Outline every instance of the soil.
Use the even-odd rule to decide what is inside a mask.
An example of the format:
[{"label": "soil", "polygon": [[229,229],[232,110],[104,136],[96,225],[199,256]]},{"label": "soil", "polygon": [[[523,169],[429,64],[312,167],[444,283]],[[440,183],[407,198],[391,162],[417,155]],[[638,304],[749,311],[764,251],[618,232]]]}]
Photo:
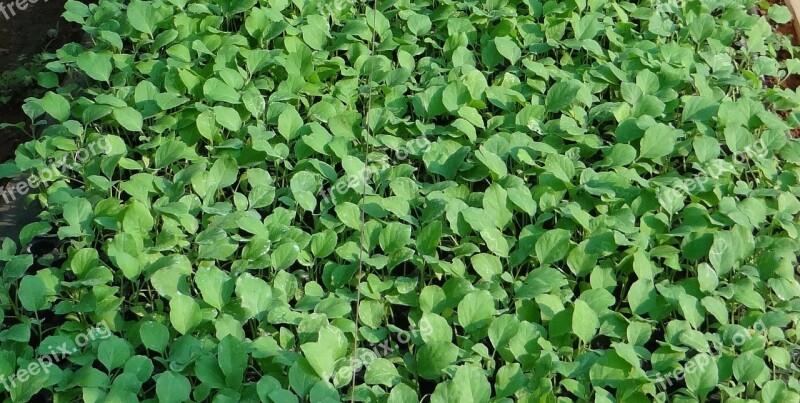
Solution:
[{"label": "soil", "polygon": [[[6,9],[9,18],[0,12],[0,73],[16,68],[29,57],[44,52],[53,52],[68,42],[79,42],[83,34],[79,26],[69,23],[61,18],[66,0],[41,0],[33,4],[29,3],[26,9],[21,11],[14,8],[15,16]],[[7,105],[0,105],[0,123],[10,123],[27,122],[28,118],[22,111],[21,106],[28,95],[27,89],[22,89]],[[3,143],[0,147],[0,163],[12,158],[18,145],[30,139],[26,134],[15,128],[0,129],[0,137]]]},{"label": "soil", "polygon": [[[785,24],[778,24],[771,20],[767,20],[773,25],[773,30],[775,34],[790,37],[793,46],[799,46],[800,42],[792,20]],[[779,86],[784,89],[796,90],[800,84],[800,75],[795,74],[788,77],[778,84],[777,80],[773,77],[768,77],[769,79],[764,82],[766,86],[772,87]],[[786,49],[780,49],[777,54],[779,62],[791,58],[791,54]],[[800,128],[794,128],[790,130],[790,135],[794,138],[800,138]],[[788,119],[790,112],[784,110],[775,112],[785,120]],[[754,11],[759,15],[766,16],[767,11],[757,6]],[[784,0],[766,0],[771,5],[777,4],[784,5]]]}]

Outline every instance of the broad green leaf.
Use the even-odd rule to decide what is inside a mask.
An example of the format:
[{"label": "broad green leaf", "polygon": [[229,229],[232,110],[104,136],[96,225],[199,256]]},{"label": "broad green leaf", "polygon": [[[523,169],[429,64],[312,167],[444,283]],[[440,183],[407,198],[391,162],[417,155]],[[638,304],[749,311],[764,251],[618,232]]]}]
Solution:
[{"label": "broad green leaf", "polygon": [[667,125],[661,124],[657,124],[647,129],[642,137],[640,147],[639,154],[640,158],[644,158],[657,159],[668,155],[672,153],[675,147],[676,139],[673,129]]},{"label": "broad green leaf", "polygon": [[189,381],[184,375],[171,371],[166,371],[158,376],[156,380],[156,393],[160,402],[177,403],[188,400],[191,392],[191,385]]},{"label": "broad green leaf", "polygon": [[378,358],[367,367],[365,375],[365,383],[372,385],[383,385],[388,387],[392,386],[400,380],[400,375],[394,364],[390,361],[384,358]]},{"label": "broad green leaf", "polygon": [[580,338],[582,342],[588,344],[594,337],[597,333],[600,323],[597,313],[585,302],[579,299],[574,302],[574,307],[572,315],[572,331]]},{"label": "broad green leaf", "polygon": [[51,92],[47,92],[41,100],[41,105],[42,109],[58,121],[63,122],[69,118],[71,109],[69,101],[61,95]]},{"label": "broad green leaf", "polygon": [[557,229],[548,231],[541,236],[537,241],[535,247],[536,256],[540,264],[545,265],[554,263],[564,258],[567,254],[570,248],[570,232],[562,229]]},{"label": "broad green leaf", "polygon": [[486,243],[487,248],[496,255],[500,257],[509,257],[509,246],[502,232],[494,228],[488,228],[480,231],[480,235]]},{"label": "broad green leaf", "polygon": [[126,130],[134,132],[142,132],[143,124],[143,118],[140,112],[133,108],[127,106],[120,108],[114,108],[112,114],[115,120]]},{"label": "broad green leaf", "polygon": [[331,377],[334,370],[335,358],[333,355],[333,351],[322,344],[317,342],[302,344],[300,347],[304,355],[308,360],[310,364],[321,379],[325,380]]},{"label": "broad green leaf", "polygon": [[503,271],[502,263],[498,257],[490,254],[481,253],[473,256],[470,259],[472,265],[475,270],[480,276],[482,278],[487,281],[494,281],[494,278],[500,275]]},{"label": "broad green leaf", "polygon": [[501,37],[497,37],[494,39],[497,50],[501,55],[511,62],[511,64],[515,64],[520,59],[521,55],[520,49],[514,41],[513,39],[507,36],[503,36]]},{"label": "broad green leaf", "polygon": [[202,322],[202,318],[199,305],[192,297],[182,294],[178,294],[173,296],[169,303],[170,313],[170,321],[173,327],[181,334],[185,334],[189,333]]},{"label": "broad green leaf", "polygon": [[458,367],[452,381],[455,389],[458,390],[462,397],[461,401],[486,402],[490,402],[491,392],[491,386],[482,368],[469,365],[463,365]]},{"label": "broad green leaf", "polygon": [[248,360],[248,354],[244,343],[229,334],[219,342],[218,349],[218,360],[220,368],[226,379],[227,386],[234,389],[241,387],[242,382],[247,368]]},{"label": "broad green leaf", "polygon": [[195,277],[195,283],[200,291],[204,301],[219,310],[228,302],[233,292],[234,287],[233,280],[223,271],[215,267],[206,266],[197,270]]},{"label": "broad green leaf", "polygon": [[409,30],[415,35],[420,36],[429,32],[432,26],[431,20],[427,15],[415,14],[410,15],[407,21],[407,25]]},{"label": "broad green leaf", "polygon": [[95,80],[107,82],[110,78],[111,73],[113,69],[112,60],[112,54],[109,52],[97,53],[92,51],[88,51],[80,54],[76,59],[78,67],[84,71],[87,75]]},{"label": "broad green leaf", "polygon": [[386,225],[386,227],[380,232],[379,243],[382,249],[385,253],[390,254],[399,250],[411,242],[411,227],[397,222],[393,222]]},{"label": "broad green leaf", "polygon": [[111,337],[100,342],[98,348],[98,358],[99,360],[109,372],[117,368],[121,368],[132,355],[132,348],[129,343],[121,338],[112,335]]},{"label": "broad green leaf", "polygon": [[457,310],[458,314],[458,322],[468,333],[488,326],[494,314],[494,302],[490,292],[481,290],[468,294],[459,302]]},{"label": "broad green leaf", "polygon": [[446,368],[454,363],[458,357],[459,350],[458,347],[450,342],[434,342],[432,343],[427,343],[420,347],[416,352],[416,361],[419,374],[422,378],[432,380],[440,378]]},{"label": "broad green leaf", "polygon": [[38,311],[48,307],[47,297],[51,294],[47,286],[40,276],[25,275],[19,283],[18,293],[18,297],[22,305],[22,307],[29,311]]},{"label": "broad green leaf", "polygon": [[756,380],[763,371],[767,371],[768,369],[763,359],[757,355],[752,351],[746,351],[737,356],[733,361],[733,376],[740,382],[745,383]]},{"label": "broad green leaf", "polygon": [[153,6],[150,2],[136,0],[127,6],[127,17],[129,22],[132,27],[141,32],[148,34],[152,37],[155,30],[155,25],[158,21],[156,19],[156,13]]},{"label": "broad green leaf", "polygon": [[570,105],[575,99],[581,86],[573,81],[561,81],[551,86],[547,92],[545,103],[547,112],[555,112],[562,111]]},{"label": "broad green leaf", "polygon": [[235,290],[236,296],[240,299],[242,308],[246,311],[250,318],[266,310],[268,307],[272,297],[272,292],[270,286],[263,280],[253,276],[249,273],[243,273],[236,281]]},{"label": "broad green leaf", "polygon": [[290,140],[296,136],[298,131],[303,125],[303,121],[301,116],[293,106],[289,106],[283,110],[278,119],[278,130],[281,135],[288,140]]},{"label": "broad green leaf", "polygon": [[231,86],[219,79],[211,77],[203,85],[203,93],[208,100],[211,101],[223,102],[231,104],[240,104],[240,94]]},{"label": "broad green leaf", "polygon": [[507,202],[508,198],[507,191],[497,184],[493,184],[484,192],[484,196],[482,200],[483,209],[485,212],[492,220],[495,228],[505,228],[510,222],[513,217],[512,213],[507,207]]},{"label": "broad green leaf", "polygon": [[141,325],[139,329],[139,334],[143,344],[149,349],[160,353],[164,353],[166,347],[169,343],[170,339],[169,329],[163,324],[153,321],[148,321]]}]

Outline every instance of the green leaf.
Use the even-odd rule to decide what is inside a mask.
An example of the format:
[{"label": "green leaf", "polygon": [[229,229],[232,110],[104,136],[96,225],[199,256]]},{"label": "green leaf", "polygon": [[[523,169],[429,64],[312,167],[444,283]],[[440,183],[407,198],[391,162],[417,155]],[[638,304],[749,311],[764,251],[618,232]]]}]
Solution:
[{"label": "green leaf", "polygon": [[290,181],[290,188],[295,199],[304,210],[313,211],[317,205],[317,193],[320,187],[318,176],[306,171],[302,171],[295,174]]},{"label": "green leaf", "polygon": [[213,109],[215,118],[217,123],[221,126],[231,131],[238,131],[242,126],[242,122],[241,118],[239,114],[235,109],[228,107],[220,105],[216,105]]},{"label": "green leaf", "polygon": [[549,230],[541,236],[537,241],[535,247],[536,256],[542,266],[554,263],[564,258],[567,254],[570,248],[570,239],[571,235],[569,231],[563,229]]},{"label": "green leaf", "polygon": [[386,225],[381,232],[379,238],[379,243],[383,251],[388,254],[398,251],[411,242],[411,227],[397,222],[393,222]]},{"label": "green leaf", "polygon": [[467,207],[460,212],[464,219],[474,231],[481,231],[489,229],[496,229],[493,219],[482,209],[471,207]]},{"label": "green leaf", "polygon": [[236,281],[235,291],[236,295],[241,301],[242,308],[248,313],[248,317],[253,317],[267,309],[272,297],[272,291],[269,285],[262,279],[255,277],[248,273],[243,273]]},{"label": "green leaf", "polygon": [[786,24],[792,20],[792,16],[790,11],[788,7],[782,5],[776,4],[771,4],[768,9],[767,16],[775,22],[779,24]]},{"label": "green leaf", "polygon": [[425,344],[417,350],[416,355],[417,366],[419,375],[425,379],[434,380],[440,378],[445,368],[455,363],[459,353],[459,348],[450,342],[435,342]]},{"label": "green leaf", "polygon": [[392,390],[388,398],[387,403],[414,403],[419,402],[418,396],[415,389],[412,388],[404,383],[398,383]]},{"label": "green leaf", "polygon": [[276,248],[271,255],[271,266],[276,270],[284,270],[290,267],[296,261],[298,256],[299,256],[300,250],[299,246],[295,242],[290,242],[281,245]]},{"label": "green leaf", "polygon": [[644,158],[657,159],[668,155],[672,153],[675,147],[676,137],[672,128],[664,124],[656,124],[646,130],[641,140],[639,154],[640,158]]},{"label": "green leaf", "polygon": [[740,153],[744,151],[754,143],[754,137],[745,127],[739,126],[727,126],[724,131],[725,142],[729,150],[735,153]]},{"label": "green leaf", "polygon": [[115,120],[126,130],[134,132],[142,132],[143,124],[143,118],[140,112],[133,108],[129,107],[124,107],[120,108],[115,108],[112,113]]},{"label": "green leaf", "polygon": [[573,81],[560,81],[548,89],[545,100],[546,112],[555,112],[562,111],[574,101],[580,89],[580,84]]},{"label": "green leaf", "polygon": [[390,387],[397,383],[401,378],[397,369],[392,362],[384,358],[378,358],[367,367],[365,375],[365,382],[369,385],[382,385]]},{"label": "green leaf", "polygon": [[328,379],[332,376],[334,369],[335,359],[333,355],[333,351],[322,344],[317,342],[311,342],[300,346],[301,350],[311,366],[319,377],[324,380]]},{"label": "green leaf", "polygon": [[416,240],[416,245],[418,253],[422,255],[433,255],[440,243],[442,235],[442,221],[434,221],[422,228],[418,233]]},{"label": "green leaf", "polygon": [[566,184],[570,184],[572,179],[575,174],[575,168],[572,160],[565,156],[552,154],[545,159],[545,169]]},{"label": "green leaf", "polygon": [[153,228],[154,224],[154,220],[149,209],[142,203],[135,199],[126,209],[123,217],[122,228],[128,233],[141,235],[149,233]]},{"label": "green leaf", "polygon": [[708,162],[718,157],[720,150],[719,142],[715,138],[708,136],[700,136],[693,139],[693,148],[699,162]]},{"label": "green leaf", "polygon": [[468,365],[463,365],[458,367],[452,381],[454,389],[461,395],[460,401],[485,402],[489,402],[491,395],[491,386],[483,370],[479,367]]},{"label": "green leaf", "polygon": [[182,334],[187,334],[202,322],[202,318],[199,305],[192,297],[182,294],[178,294],[173,296],[169,303],[170,313],[170,321],[175,330]]},{"label": "green leaf", "polygon": [[755,354],[753,351],[746,351],[737,356],[733,361],[733,374],[739,382],[745,383],[756,380],[763,371],[767,371],[768,369],[763,359]]},{"label": "green leaf", "polygon": [[503,271],[502,265],[500,259],[493,255],[482,253],[470,257],[470,260],[473,267],[478,274],[486,281],[494,281]]},{"label": "green leaf", "polygon": [[409,16],[407,21],[407,25],[409,30],[413,34],[419,36],[426,34],[431,30],[432,24],[430,19],[427,15],[417,14],[416,13]]},{"label": "green leaf", "polygon": [[693,328],[698,329],[704,321],[705,317],[705,312],[701,304],[697,298],[687,294],[681,294],[678,299],[680,310],[686,320],[691,324]]},{"label": "green leaf", "polygon": [[258,89],[253,86],[249,86],[242,92],[242,102],[247,110],[251,113],[253,117],[258,118],[262,116],[266,108],[266,103],[263,96]]},{"label": "green leaf", "polygon": [[163,168],[177,161],[185,158],[189,158],[196,155],[193,150],[182,141],[171,139],[166,139],[156,151],[155,156],[155,160],[156,168]]},{"label": "green leaf", "polygon": [[241,387],[248,361],[248,356],[245,344],[230,334],[221,340],[218,346],[218,360],[220,368],[225,376],[227,386],[235,390]]},{"label": "green leaf", "polygon": [[337,236],[336,232],[329,230],[316,233],[311,236],[311,250],[314,256],[318,258],[323,258],[331,254],[335,250],[337,243]]},{"label": "green leaf", "polygon": [[480,231],[480,234],[486,243],[487,248],[493,253],[501,257],[509,257],[509,245],[502,233],[498,229],[492,228],[488,228]]},{"label": "green leaf", "polygon": [[87,51],[79,54],[76,61],[79,68],[86,72],[88,76],[96,80],[101,81],[108,82],[113,68],[112,61],[111,63],[112,55],[110,52],[97,53],[92,51]]},{"label": "green leaf", "polygon": [[580,339],[583,343],[588,344],[594,337],[597,333],[600,323],[597,313],[585,302],[581,299],[574,301],[574,307],[572,315],[572,330]]},{"label": "green leaf", "polygon": [[496,179],[501,179],[508,174],[505,162],[499,157],[495,154],[490,151],[486,150],[483,147],[475,153],[475,155],[481,163],[491,170],[494,174]]},{"label": "green leaf", "polygon": [[719,282],[717,274],[712,267],[705,263],[701,263],[698,267],[698,281],[700,290],[706,292],[711,292],[715,291]]},{"label": "green leaf", "polygon": [[154,321],[147,321],[139,329],[139,334],[143,345],[149,349],[160,353],[164,353],[170,337],[169,330],[165,325]]},{"label": "green leaf", "polygon": [[152,38],[154,31],[154,26],[157,21],[155,16],[156,14],[152,4],[149,2],[134,0],[128,6],[126,12],[128,21],[133,28],[141,32],[149,34]]},{"label": "green leaf", "polygon": [[288,106],[283,110],[278,119],[278,131],[286,140],[290,140],[296,136],[298,131],[303,125],[303,119],[293,106]]},{"label": "green leaf", "polygon": [[488,291],[482,290],[468,294],[459,302],[457,311],[459,324],[464,328],[466,332],[471,332],[488,326],[494,314],[494,302],[491,294]]},{"label": "green leaf", "polygon": [[361,230],[361,214],[360,210],[358,206],[352,203],[348,202],[344,202],[335,206],[334,210],[338,219],[349,228],[357,230]]},{"label": "green leaf", "polygon": [[508,188],[507,191],[509,200],[516,206],[531,217],[535,214],[537,209],[536,203],[531,194],[530,189],[524,186],[520,186],[518,187]]},{"label": "green leaf", "polygon": [[482,201],[483,208],[485,212],[492,220],[494,224],[492,228],[505,228],[511,221],[513,217],[512,213],[507,207],[507,202],[508,198],[506,190],[497,184],[492,184],[484,193]]},{"label": "green leaf", "polygon": [[444,342],[448,342],[452,341],[453,331],[446,319],[434,313],[425,312],[419,322],[420,335],[425,343]]},{"label": "green leaf", "polygon": [[47,92],[41,100],[41,106],[44,111],[60,122],[66,121],[70,116],[70,103],[61,95],[51,92]]},{"label": "green leaf", "polygon": [[497,397],[505,397],[510,396],[523,387],[525,382],[525,378],[518,363],[513,363],[511,364],[506,364],[497,371],[495,386]]},{"label": "green leaf", "polygon": [[714,236],[714,240],[709,253],[709,261],[719,276],[724,276],[732,269],[735,262],[735,254],[732,249],[733,245],[733,241],[729,235],[718,231]]},{"label": "green leaf", "polygon": [[203,86],[203,93],[209,101],[225,102],[231,104],[240,104],[240,94],[235,89],[224,82],[216,78],[211,78],[205,82]]},{"label": "green leaf", "polygon": [[45,309],[49,306],[47,299],[50,293],[46,284],[39,276],[35,276],[25,275],[20,282],[17,295],[20,300],[22,307],[29,311],[37,311]]},{"label": "green leaf", "polygon": [[121,338],[113,336],[105,340],[101,341],[98,347],[98,359],[106,368],[109,372],[117,368],[121,368],[132,355],[132,348],[130,344]]},{"label": "green leaf", "polygon": [[301,28],[303,40],[314,50],[323,50],[329,38],[331,38],[330,29],[327,22],[327,19],[320,15],[309,15],[307,18],[307,25],[305,25]]},{"label": "green leaf", "polygon": [[500,37],[495,37],[494,39],[497,50],[501,55],[511,62],[512,65],[516,63],[520,58],[521,54],[520,48],[516,44],[513,39],[507,36]]},{"label": "green leaf", "polygon": [[171,371],[166,371],[158,376],[156,380],[156,393],[160,402],[173,403],[179,403],[189,400],[191,389],[191,385],[189,381],[184,375]]},{"label": "green leaf", "polygon": [[233,280],[223,271],[215,267],[206,266],[198,269],[195,275],[195,283],[200,291],[204,301],[210,305],[220,310],[227,304],[233,292],[234,286]]},{"label": "green leaf", "polygon": [[683,123],[694,120],[703,122],[709,120],[714,117],[719,109],[720,104],[710,97],[692,96],[686,96],[682,98],[684,106],[681,123]]}]

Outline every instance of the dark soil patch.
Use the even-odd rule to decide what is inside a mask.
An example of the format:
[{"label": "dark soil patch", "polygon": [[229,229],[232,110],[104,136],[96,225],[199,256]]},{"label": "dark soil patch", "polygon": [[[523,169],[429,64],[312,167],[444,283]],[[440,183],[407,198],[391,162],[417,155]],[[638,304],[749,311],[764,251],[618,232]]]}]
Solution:
[{"label": "dark soil patch", "polygon": [[[800,45],[794,25],[794,20],[784,24],[778,24],[773,21],[768,19],[773,28],[774,35],[781,35],[791,38],[792,45],[796,46]],[[778,86],[783,89],[796,90],[800,84],[800,75],[794,74],[779,83],[774,77],[770,77],[765,81],[765,85],[769,87],[774,87]],[[792,58],[791,54],[786,49],[780,49],[777,54],[779,62]],[[800,138],[800,128],[794,128],[790,130],[790,135],[794,138]],[[759,15],[766,17],[767,10],[757,6],[754,11]],[[766,0],[771,5],[785,5],[783,0]],[[789,111],[776,111],[785,121],[789,116]]]},{"label": "dark soil patch", "polygon": [[[79,42],[82,37],[82,32],[79,26],[69,23],[61,18],[66,0],[43,0],[28,5],[24,11],[15,9],[13,14],[6,9],[7,16],[0,12],[0,73],[16,69],[33,56],[43,52],[53,52],[65,44],[71,42]],[[16,123],[29,121],[21,108],[25,98],[34,94],[35,81],[31,87],[15,89],[9,104],[0,105],[0,123]],[[0,148],[0,163],[12,158],[18,145],[30,139],[25,133],[15,128],[0,129],[0,137],[2,141]]]}]

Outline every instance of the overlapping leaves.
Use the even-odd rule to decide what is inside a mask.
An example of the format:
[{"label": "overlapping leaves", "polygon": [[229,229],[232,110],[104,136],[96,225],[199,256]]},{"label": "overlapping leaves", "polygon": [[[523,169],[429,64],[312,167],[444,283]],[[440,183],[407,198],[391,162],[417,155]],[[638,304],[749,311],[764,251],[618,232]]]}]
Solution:
[{"label": "overlapping leaves", "polygon": [[[378,3],[377,10],[362,2],[136,0],[131,2],[67,3],[66,19],[81,23],[95,46],[66,45],[47,66],[54,73],[85,80],[88,86],[69,84],[25,105],[34,122],[47,115],[58,122],[18,150],[15,164],[21,170],[41,171],[48,161],[104,138],[111,146],[106,154],[65,173],[36,198],[47,208],[41,222],[23,231],[28,239],[56,230],[68,259],[36,259],[7,242],[2,249],[5,318],[0,340],[5,363],[35,360],[33,347],[76,335],[84,324],[106,321],[115,335],[68,359],[29,390],[11,392],[20,401],[42,387],[70,397],[121,399],[275,401],[420,401],[556,400],[643,401],[666,398],[703,399],[711,393],[729,399],[798,400],[796,356],[799,289],[796,271],[800,146],[786,135],[799,102],[795,92],[764,87],[758,77],[779,77],[797,66],[777,61],[767,19],[747,13],[753,3],[688,1],[674,7],[606,1]],[[52,328],[27,325],[26,313],[49,311],[65,323]],[[687,375],[668,389],[655,379],[682,368]],[[771,6],[768,17],[781,20],[782,9]],[[750,337],[743,345],[732,339],[743,331]],[[748,331],[761,319],[764,331]]]}]

